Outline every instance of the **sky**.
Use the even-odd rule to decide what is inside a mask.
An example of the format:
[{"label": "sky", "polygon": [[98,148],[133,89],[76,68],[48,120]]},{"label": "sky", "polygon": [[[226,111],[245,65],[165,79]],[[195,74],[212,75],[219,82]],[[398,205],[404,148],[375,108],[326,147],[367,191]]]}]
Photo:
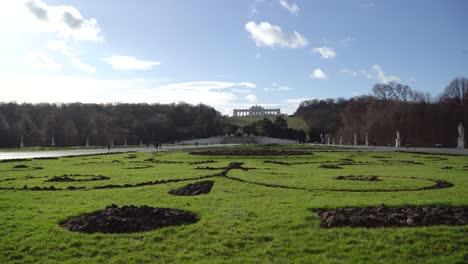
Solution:
[{"label": "sky", "polygon": [[204,103],[214,107],[223,114],[232,114],[232,108],[247,108],[253,105],[275,108],[281,108],[282,112],[292,114],[302,100],[360,96],[369,94],[374,84],[395,81],[409,85],[412,89],[428,92],[435,96],[441,93],[450,80],[458,76],[468,76],[468,1],[462,0],[245,0],[150,0],[146,1],[100,0],[59,1],[51,0],[1,0],[0,5],[0,101],[65,103],[70,102],[97,103]]}]

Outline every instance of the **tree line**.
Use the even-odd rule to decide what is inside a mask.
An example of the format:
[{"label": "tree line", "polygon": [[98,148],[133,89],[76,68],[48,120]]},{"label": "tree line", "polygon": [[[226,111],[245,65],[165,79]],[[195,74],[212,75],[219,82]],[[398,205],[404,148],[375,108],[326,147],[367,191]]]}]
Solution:
[{"label": "tree line", "polygon": [[[112,144],[119,145],[129,144],[127,145],[149,144],[157,142],[172,143],[179,140],[202,138],[235,133],[240,127],[228,124],[227,118],[213,108],[204,104],[192,105],[184,103],[172,104],[87,104],[80,103],[56,104],[43,103],[39,104],[20,104],[11,102],[9,103],[0,103],[0,147],[19,147],[22,141],[25,146],[82,146],[86,145],[105,146]],[[287,127],[286,119],[280,118],[273,123],[268,119],[251,124],[245,128],[245,133],[282,138],[303,140],[305,133]]]},{"label": "tree line", "polygon": [[117,145],[129,144],[134,145],[142,143],[147,144],[154,141],[165,142],[172,142],[178,140],[213,136],[223,134],[228,128],[223,121],[223,116],[213,108],[202,104],[198,105],[192,105],[184,103],[174,104],[84,104],[80,103],[60,104],[50,104],[46,103],[36,104],[19,104],[13,103],[0,103],[0,147],[18,147],[22,138],[26,146],[51,146],[53,140],[56,146],[84,146],[88,140],[89,145],[107,145],[113,143]]},{"label": "tree line", "polygon": [[374,142],[378,145],[395,145],[396,130],[400,132],[402,144],[408,144],[412,146],[431,146],[440,145],[448,147],[456,146],[458,134],[457,128],[459,123],[468,124],[468,79],[464,77],[457,77],[450,82],[441,94],[434,98],[429,94],[414,90],[407,85],[394,82],[375,84],[372,89],[372,94],[348,99],[343,98],[319,100],[307,100],[302,102],[294,114],[303,118],[309,126],[309,137],[312,141],[321,142],[321,134],[334,139],[336,144],[342,139],[344,144],[353,144],[355,133],[359,144],[364,144],[367,132],[369,142]]}]

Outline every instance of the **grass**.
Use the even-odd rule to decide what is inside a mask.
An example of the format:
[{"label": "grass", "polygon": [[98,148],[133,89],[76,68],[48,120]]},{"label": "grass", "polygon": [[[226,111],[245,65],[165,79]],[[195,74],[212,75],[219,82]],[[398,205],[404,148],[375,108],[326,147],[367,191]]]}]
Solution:
[{"label": "grass", "polygon": [[[257,121],[262,120],[266,117],[229,117],[226,122],[233,125],[236,125],[242,127],[250,124]],[[307,132],[309,129],[307,125],[303,119],[299,117],[285,117],[286,120],[289,128],[300,130]],[[276,117],[267,117],[269,120],[274,121]]]},{"label": "grass", "polygon": [[[139,153],[60,158],[56,160],[40,160],[0,163],[0,187],[49,186],[64,188],[70,185],[85,187],[89,189],[73,191],[46,191],[0,190],[0,263],[377,263],[466,263],[468,259],[468,227],[438,226],[415,228],[380,228],[376,229],[354,228],[320,229],[318,216],[310,212],[311,208],[358,207],[384,204],[390,206],[409,205],[468,205],[468,160],[461,156],[421,155],[410,153],[318,152],[311,155],[284,157],[233,157],[197,156],[182,152],[172,153]],[[164,228],[150,232],[127,234],[83,234],[65,231],[57,224],[67,218],[103,208],[111,204],[124,205],[142,205],[177,208],[194,212],[202,218],[199,222],[191,225]],[[94,190],[89,188],[100,185],[135,183],[153,180],[184,179],[216,173],[217,171],[195,170],[197,166],[225,167],[231,161],[245,162],[244,167],[258,168],[250,171],[233,170],[227,175],[256,183],[276,184],[305,189],[275,188],[217,177],[211,193],[197,196],[172,196],[167,192],[195,181],[179,182],[141,187]],[[65,174],[86,174],[110,176],[111,180],[88,182],[46,183],[47,178]],[[455,184],[451,188],[435,190],[388,192],[358,192],[336,191],[340,189],[363,190],[406,190],[433,185],[428,179],[441,179]],[[340,181],[332,179],[341,175],[378,175],[383,180],[376,182]],[[343,169],[319,169],[320,164],[341,164],[343,159],[352,160],[354,165],[340,165]],[[151,163],[144,160],[152,157],[158,160],[184,162],[172,164]],[[293,163],[306,163],[287,166],[278,164],[264,163],[265,159]],[[214,164],[191,165],[187,162],[215,160]],[[132,167],[152,165],[147,169],[127,169]],[[418,161],[425,165],[408,164],[408,160]],[[12,168],[18,165],[27,165],[27,168]],[[34,167],[43,167],[43,170],[30,170]],[[454,167],[448,170],[445,166]]]}]

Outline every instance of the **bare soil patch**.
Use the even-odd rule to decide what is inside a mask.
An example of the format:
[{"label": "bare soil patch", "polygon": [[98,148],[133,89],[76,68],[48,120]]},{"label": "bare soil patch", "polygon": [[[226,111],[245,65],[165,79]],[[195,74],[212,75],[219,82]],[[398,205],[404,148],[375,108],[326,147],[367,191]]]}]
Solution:
[{"label": "bare soil patch", "polygon": [[181,188],[170,191],[169,194],[183,196],[191,196],[195,195],[206,194],[210,192],[213,186],[214,182],[209,180],[207,181],[202,181],[189,184]]},{"label": "bare soil patch", "polygon": [[194,151],[189,153],[192,155],[197,155],[220,156],[281,156],[302,155],[309,155],[314,154],[309,151],[293,150],[207,150],[205,151]]},{"label": "bare soil patch", "polygon": [[311,210],[321,216],[321,228],[352,227],[364,227],[368,228],[389,227],[411,227],[422,226],[445,225],[450,225],[459,226],[468,224],[468,207],[429,206],[417,206],[389,207],[380,206],[378,207],[355,208],[319,209]]},{"label": "bare soil patch", "polygon": [[341,169],[343,168],[337,165],[333,165],[325,164],[324,165],[320,165],[319,168],[332,169]]},{"label": "bare soil patch", "polygon": [[176,226],[195,223],[201,220],[197,215],[191,212],[177,209],[167,208],[155,208],[147,206],[136,207],[132,205],[119,208],[117,205],[106,206],[106,209],[99,210],[68,219],[59,225],[70,231],[88,233],[129,233],[150,231],[168,226]]},{"label": "bare soil patch", "polygon": [[[55,176],[45,181],[48,182],[74,182],[93,181],[107,180],[111,179],[110,177],[101,175],[96,175],[98,176],[93,175],[89,175],[71,174],[72,175],[64,174],[66,175],[56,176]],[[84,176],[88,178],[81,179],[71,178],[77,176]]]},{"label": "bare soil patch", "polygon": [[350,175],[348,176],[338,176],[334,179],[338,180],[342,180],[359,181],[381,181],[378,176],[373,175],[371,176],[364,176],[360,175],[358,176]]}]

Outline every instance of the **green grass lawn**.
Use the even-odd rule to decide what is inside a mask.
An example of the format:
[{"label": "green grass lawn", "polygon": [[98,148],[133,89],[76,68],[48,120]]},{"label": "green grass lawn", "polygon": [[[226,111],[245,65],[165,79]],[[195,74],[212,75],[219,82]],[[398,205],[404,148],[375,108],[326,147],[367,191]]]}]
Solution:
[{"label": "green grass lawn", "polygon": [[[263,119],[265,117],[229,117],[227,120],[228,123],[242,127]],[[304,130],[306,133],[309,129],[307,125],[303,119],[299,117],[287,117],[285,118],[288,124],[288,127],[291,128],[299,130]],[[274,121],[276,117],[266,117],[272,121]]]},{"label": "green grass lawn", "polygon": [[[0,162],[0,186],[17,188],[53,185],[58,188],[66,188],[71,185],[87,188],[82,190],[39,191],[19,190],[0,190],[0,263],[466,263],[468,259],[468,226],[441,226],[406,228],[347,228],[321,229],[319,216],[309,211],[313,208],[360,207],[384,204],[389,206],[410,205],[468,205],[468,158],[463,156],[428,155],[404,153],[319,152],[310,155],[283,157],[226,157],[190,155],[184,152],[167,153],[134,153],[61,158],[54,160],[35,160],[19,162]],[[68,231],[59,226],[60,222],[70,217],[101,209],[111,204],[177,208],[195,213],[202,219],[195,224],[165,228],[143,233],[119,234],[85,234]],[[94,186],[110,184],[123,185],[155,180],[188,179],[222,172],[194,169],[198,166],[224,167],[233,161],[245,162],[244,167],[256,168],[248,171],[233,170],[225,177],[212,178],[215,183],[210,193],[196,196],[173,196],[167,192],[197,181],[192,180],[139,187],[95,190]],[[65,174],[109,175],[110,180],[86,182],[45,182],[48,178]],[[337,181],[334,177],[348,175],[377,175],[383,180],[376,182]],[[429,179],[443,180],[455,184],[451,188],[432,190],[414,190],[434,184]],[[345,159],[354,165],[339,165],[342,169],[319,168],[324,164],[342,164]],[[149,158],[180,163],[157,163],[145,161]],[[274,184],[298,189],[267,187],[260,184]],[[268,163],[263,161],[278,161],[290,163],[290,166]],[[216,162],[198,165],[189,162],[215,160]],[[18,165],[26,165],[26,168],[13,168]],[[422,164],[412,164],[407,161],[415,161]],[[229,176],[246,181],[232,180]],[[453,169],[442,169],[447,166]]]}]

